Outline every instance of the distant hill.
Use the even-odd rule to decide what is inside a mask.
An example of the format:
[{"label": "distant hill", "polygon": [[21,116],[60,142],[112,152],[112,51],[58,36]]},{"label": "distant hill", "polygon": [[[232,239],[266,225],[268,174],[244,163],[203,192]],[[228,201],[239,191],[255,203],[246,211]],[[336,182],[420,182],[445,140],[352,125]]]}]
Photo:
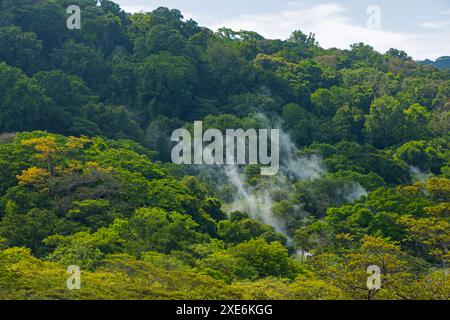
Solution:
[{"label": "distant hill", "polygon": [[439,69],[446,69],[450,68],[450,56],[444,56],[439,58],[435,61],[432,61],[428,59],[423,61],[418,61],[419,64],[426,65],[432,65]]}]

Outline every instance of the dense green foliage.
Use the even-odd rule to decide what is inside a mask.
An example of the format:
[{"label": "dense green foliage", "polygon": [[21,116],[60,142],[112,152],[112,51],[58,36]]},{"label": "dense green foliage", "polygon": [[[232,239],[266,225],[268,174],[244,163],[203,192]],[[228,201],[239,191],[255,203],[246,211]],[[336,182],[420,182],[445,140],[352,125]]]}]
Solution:
[{"label": "dense green foliage", "polygon": [[[322,49],[313,36],[296,30],[288,41],[268,40],[253,32],[224,29],[214,32],[184,19],[179,11],[160,8],[150,13],[127,14],[111,1],[0,0],[0,299],[368,299],[450,299],[450,250],[450,71],[416,64],[406,53],[393,49],[382,55],[363,43],[353,45],[349,50]],[[282,224],[282,230],[251,217],[251,213],[229,210],[236,192],[232,185],[193,167],[178,167],[170,164],[170,134],[176,128],[191,126],[193,120],[203,120],[206,128],[261,128],[268,119],[279,122],[297,146],[296,157],[319,159],[324,171],[310,179],[287,174],[284,180],[259,176],[256,166],[244,167],[245,185],[255,192],[271,188],[271,212]],[[82,10],[82,30],[66,29],[66,7],[78,3]],[[367,266],[378,265],[382,271],[382,289],[374,292],[366,288]],[[76,265],[82,269],[82,290],[66,290],[67,266]],[[300,250],[314,254],[306,259]]]}]

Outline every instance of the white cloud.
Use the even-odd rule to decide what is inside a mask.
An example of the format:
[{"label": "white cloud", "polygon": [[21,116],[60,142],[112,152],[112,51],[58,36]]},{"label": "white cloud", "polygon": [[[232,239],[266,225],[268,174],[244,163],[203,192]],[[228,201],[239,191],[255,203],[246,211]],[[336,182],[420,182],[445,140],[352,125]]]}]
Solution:
[{"label": "white cloud", "polygon": [[244,14],[217,22],[212,27],[216,29],[225,26],[237,30],[248,30],[255,31],[268,38],[276,38],[287,39],[294,30],[301,30],[306,33],[313,32],[321,45],[326,48],[334,47],[341,48],[348,48],[350,44],[361,42],[369,44],[379,51],[384,52],[392,47],[403,50],[416,59],[434,59],[450,53],[450,32],[441,32],[430,34],[392,32],[388,30],[371,30],[364,26],[356,24],[349,18],[347,8],[340,4],[329,3],[331,4],[322,4],[306,8],[299,8],[291,5],[290,10],[260,14]]},{"label": "white cloud", "polygon": [[153,7],[145,7],[137,5],[121,5],[121,9],[129,13],[137,13],[143,11],[150,11],[154,9]]},{"label": "white cloud", "polygon": [[450,26],[450,21],[435,21],[433,22],[424,22],[419,24],[420,26],[431,29],[442,29],[448,26]]}]

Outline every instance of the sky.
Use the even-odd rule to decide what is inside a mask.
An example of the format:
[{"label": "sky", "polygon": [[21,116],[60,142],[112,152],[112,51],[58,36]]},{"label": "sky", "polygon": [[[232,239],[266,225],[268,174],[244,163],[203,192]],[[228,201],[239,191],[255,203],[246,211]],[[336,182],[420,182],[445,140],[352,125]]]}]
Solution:
[{"label": "sky", "polygon": [[126,12],[150,11],[161,6],[180,10],[185,19],[193,19],[201,25],[214,30],[225,26],[237,31],[241,30],[254,31],[269,39],[287,39],[294,30],[300,30],[306,33],[315,33],[317,40],[322,47],[327,48],[335,47],[345,49],[354,43],[363,42],[372,46],[377,50],[384,53],[390,48],[397,48],[405,51],[416,60],[435,59],[441,56],[450,56],[450,0],[314,0],[150,0],[115,0]]}]

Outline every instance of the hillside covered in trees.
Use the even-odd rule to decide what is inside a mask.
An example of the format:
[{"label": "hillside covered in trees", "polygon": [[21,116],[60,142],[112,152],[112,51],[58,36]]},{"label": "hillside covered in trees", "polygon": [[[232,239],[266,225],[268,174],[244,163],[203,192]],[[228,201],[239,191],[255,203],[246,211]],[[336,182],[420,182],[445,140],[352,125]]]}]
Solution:
[{"label": "hillside covered in trees", "polygon": [[[380,54],[364,43],[354,44],[347,50],[321,48],[313,35],[294,30],[289,40],[269,40],[252,31],[235,31],[224,28],[214,32],[184,18],[178,10],[163,8],[131,15],[109,0],[0,0],[0,299],[450,299],[450,77],[450,70],[417,63],[406,53],[395,49]],[[275,177],[260,176],[258,165],[232,167],[178,166],[171,163],[171,132],[182,127],[191,130],[194,120],[201,120],[207,128],[282,128],[282,171]],[[66,8],[75,3],[81,7],[82,30],[68,30]],[[81,267],[81,290],[69,290],[66,285],[68,267],[74,265]],[[375,265],[381,267],[381,290],[367,288],[367,267]]]},{"label": "hillside covered in trees", "polygon": [[434,61],[429,60],[419,61],[420,64],[427,65],[431,65],[439,69],[449,69],[450,67],[450,58],[449,56],[445,56],[439,58]]}]

